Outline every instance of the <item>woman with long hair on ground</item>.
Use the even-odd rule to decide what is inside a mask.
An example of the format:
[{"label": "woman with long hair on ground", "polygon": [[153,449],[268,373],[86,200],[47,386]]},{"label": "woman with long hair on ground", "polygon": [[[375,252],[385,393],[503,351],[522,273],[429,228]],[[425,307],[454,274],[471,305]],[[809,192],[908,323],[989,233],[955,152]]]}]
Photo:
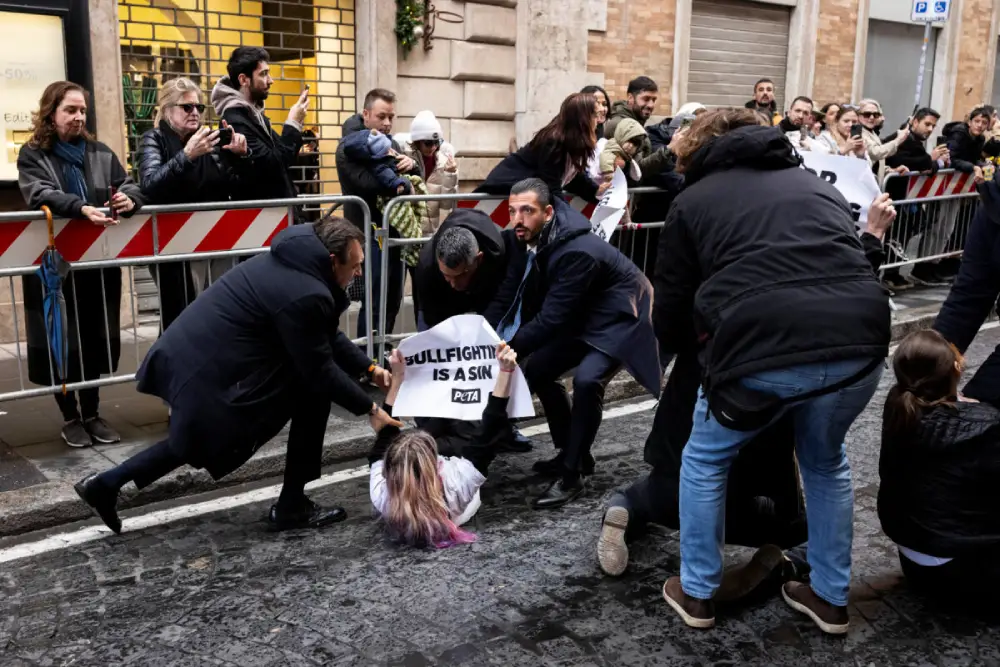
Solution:
[{"label": "woman with long hair on ground", "polygon": [[[379,431],[369,456],[371,501],[392,539],[408,546],[442,548],[475,541],[474,535],[459,528],[473,517],[480,505],[479,487],[486,481],[489,466],[498,452],[498,445],[514,436],[507,412],[513,376],[517,366],[516,353],[505,343],[499,343],[496,354],[499,370],[495,386],[489,398],[480,423],[470,438],[460,432],[435,434],[418,428],[404,432],[390,424]],[[392,380],[383,408],[390,414],[405,374],[405,361],[397,349],[391,354]]]},{"label": "woman with long hair on ground", "polygon": [[481,193],[507,195],[513,185],[527,178],[536,177],[542,179],[554,194],[566,191],[593,202],[607,186],[600,187],[588,174],[588,166],[597,146],[596,128],[599,120],[595,95],[591,93],[574,93],[564,100],[558,113],[546,126],[539,130],[527,145],[503,159],[475,191]]},{"label": "woman with long hair on ground", "polygon": [[938,602],[977,612],[987,611],[1000,591],[1000,490],[1000,411],[993,405],[964,397],[957,391],[965,360],[956,348],[935,330],[916,331],[903,340],[892,359],[897,384],[891,388],[885,404],[879,473],[878,513],[883,531],[896,544],[903,573],[913,588]]}]

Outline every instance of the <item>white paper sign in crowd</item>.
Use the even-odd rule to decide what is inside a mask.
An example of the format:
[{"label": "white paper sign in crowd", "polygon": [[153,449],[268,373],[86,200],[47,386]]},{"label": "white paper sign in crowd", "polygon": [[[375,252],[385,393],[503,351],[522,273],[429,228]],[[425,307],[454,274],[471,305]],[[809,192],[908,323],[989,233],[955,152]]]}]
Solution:
[{"label": "white paper sign in crowd", "polygon": [[[405,374],[393,410],[394,417],[436,417],[469,420],[480,419],[500,372],[495,349],[501,339],[481,315],[467,314],[453,317],[424,332],[411,336],[400,343],[399,349],[406,361]],[[535,415],[529,388],[519,366],[514,372],[508,410],[509,417],[531,417]]]},{"label": "white paper sign in crowd", "polygon": [[626,178],[620,168],[616,168],[612,178],[611,186],[607,189],[597,205],[590,219],[593,233],[608,241],[624,214],[628,199],[628,188]]},{"label": "white paper sign in crowd", "polygon": [[847,200],[851,208],[856,226],[863,227],[867,220],[868,211],[872,202],[881,192],[877,182],[867,161],[847,156],[839,156],[807,151],[803,151],[804,168],[836,187]]}]

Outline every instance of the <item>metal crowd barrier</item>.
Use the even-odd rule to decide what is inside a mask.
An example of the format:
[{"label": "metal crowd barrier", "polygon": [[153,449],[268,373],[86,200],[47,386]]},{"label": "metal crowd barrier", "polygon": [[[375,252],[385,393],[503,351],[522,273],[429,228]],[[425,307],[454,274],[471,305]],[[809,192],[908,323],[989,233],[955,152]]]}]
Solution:
[{"label": "metal crowd barrier", "polygon": [[[0,212],[0,278],[7,278],[13,322],[13,356],[17,359],[17,390],[0,390],[0,402],[135,381],[135,373],[110,372],[99,378],[86,379],[84,357],[94,354],[93,348],[84,349],[80,323],[81,318],[104,316],[104,348],[110,370],[116,366],[111,346],[113,335],[108,326],[110,313],[104,273],[100,274],[103,312],[80,311],[77,305],[76,272],[86,269],[128,269],[132,345],[135,349],[135,367],[141,363],[140,346],[151,341],[140,340],[135,268],[150,266],[161,302],[156,334],[163,328],[163,294],[159,268],[167,263],[208,261],[206,279],[209,285],[216,279],[212,260],[229,260],[234,266],[240,259],[268,251],[272,236],[292,223],[296,208],[306,205],[321,206],[351,202],[360,205],[363,215],[366,248],[371,247],[372,233],[371,214],[366,202],[357,196],[321,195],[273,200],[211,202],[194,205],[149,205],[131,218],[122,218],[116,226],[100,227],[86,220],[55,220],[55,246],[71,266],[62,288],[71,287],[76,336],[78,373],[84,380],[63,384],[59,379],[50,345],[48,357],[51,386],[26,387],[25,376],[27,341],[22,341],[16,278],[34,274],[48,241],[46,217],[42,211]],[[371,357],[374,352],[370,306],[367,310],[367,336],[353,341],[364,346]],[[366,252],[364,269],[366,294],[372,291],[372,270],[370,253]],[[186,275],[189,267],[185,264],[184,302],[189,302]],[[121,327],[118,333],[124,348],[127,327]]]},{"label": "metal crowd barrier", "polygon": [[884,180],[882,190],[892,194],[905,193],[902,199],[892,199],[898,215],[886,237],[887,260],[882,266],[882,271],[961,255],[978,203],[973,175],[963,173],[953,169],[944,169],[930,175],[914,172],[900,175],[891,174]]}]

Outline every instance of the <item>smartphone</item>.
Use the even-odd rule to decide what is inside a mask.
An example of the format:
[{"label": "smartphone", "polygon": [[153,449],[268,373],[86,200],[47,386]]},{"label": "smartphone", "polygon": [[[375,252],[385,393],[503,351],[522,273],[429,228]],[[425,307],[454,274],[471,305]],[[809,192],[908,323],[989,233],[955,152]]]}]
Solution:
[{"label": "smartphone", "polygon": [[108,198],[110,209],[110,218],[113,220],[118,220],[119,218],[117,210],[113,207],[113,200],[117,192],[117,188],[114,186],[110,186],[108,190]]},{"label": "smartphone", "polygon": [[860,123],[852,125],[850,132],[850,137],[862,137],[863,127]]},{"label": "smartphone", "polygon": [[234,133],[232,128],[226,127],[218,127],[219,137],[219,141],[218,146],[229,146],[232,142]]},{"label": "smartphone", "polygon": [[940,146],[948,144],[947,143],[947,138],[944,136],[938,136],[936,139],[936,146]]},{"label": "smartphone", "polygon": [[800,141],[805,142],[809,137],[809,132],[807,127],[804,125],[800,127]]}]

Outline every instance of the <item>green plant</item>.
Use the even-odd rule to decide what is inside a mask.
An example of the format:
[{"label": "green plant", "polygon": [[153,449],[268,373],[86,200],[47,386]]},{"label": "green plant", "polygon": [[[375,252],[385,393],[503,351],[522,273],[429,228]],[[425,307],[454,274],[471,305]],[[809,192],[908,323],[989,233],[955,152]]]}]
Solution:
[{"label": "green plant", "polygon": [[403,50],[404,59],[408,56],[414,45],[423,35],[424,27],[425,2],[421,0],[396,0],[397,8],[395,26],[395,33]]}]

